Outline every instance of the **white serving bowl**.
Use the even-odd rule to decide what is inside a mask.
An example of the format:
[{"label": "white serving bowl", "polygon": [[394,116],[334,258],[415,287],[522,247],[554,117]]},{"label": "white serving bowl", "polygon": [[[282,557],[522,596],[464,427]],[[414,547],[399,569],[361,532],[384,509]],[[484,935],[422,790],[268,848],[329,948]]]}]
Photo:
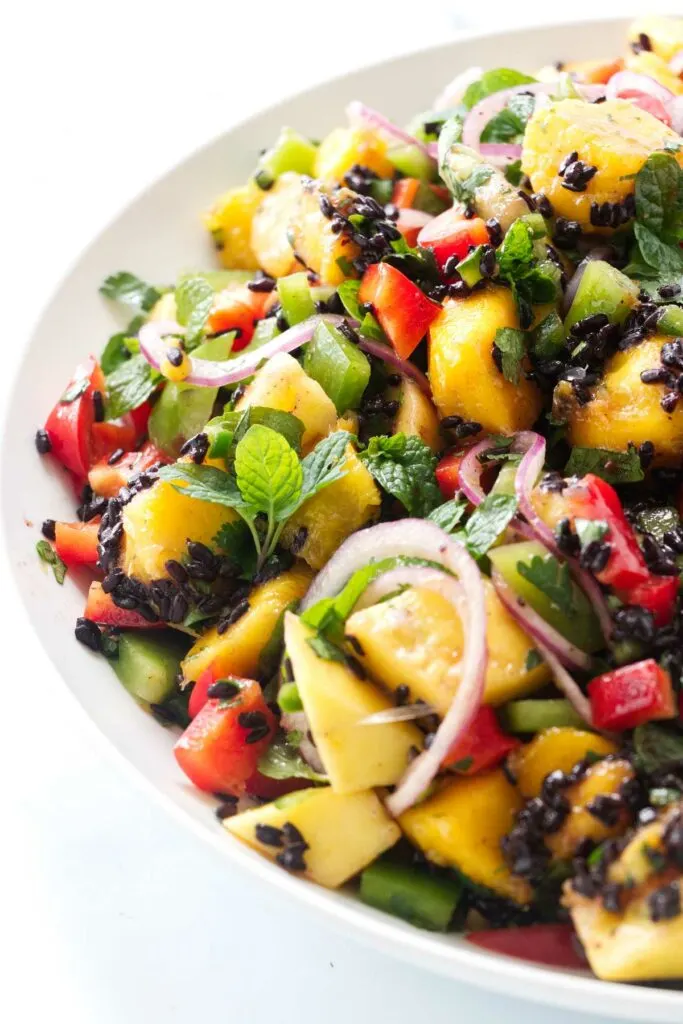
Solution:
[{"label": "white serving bowl", "polygon": [[98,285],[112,270],[129,269],[152,281],[172,281],[182,269],[213,266],[214,256],[198,217],[218,193],[248,177],[260,148],[270,142],[284,123],[318,138],[343,121],[345,103],[360,98],[400,122],[425,108],[455,74],[469,65],[510,66],[530,70],[557,59],[595,58],[623,51],[627,22],[612,20],[526,29],[495,35],[473,36],[385,62],[322,85],[286,101],[232,129],[196,153],[142,194],[95,240],[64,279],[27,344],[10,403],[2,446],[2,504],[5,536],[16,585],[40,639],[66,685],[102,735],[154,794],[200,837],[216,846],[234,867],[260,875],[264,885],[274,885],[321,912],[345,933],[432,970],[488,988],[551,1004],[647,1022],[683,1021],[683,994],[652,987],[622,986],[598,981],[586,973],[539,967],[476,949],[458,935],[438,936],[419,930],[361,904],[352,892],[329,892],[289,875],[232,839],[216,822],[209,800],[186,783],[171,753],[173,737],[135,704],[104,661],[73,640],[74,619],[82,613],[84,589],[71,575],[62,589],[44,572],[34,552],[42,518],[73,518],[74,498],[60,470],[36,455],[33,438],[77,362],[90,352],[97,353],[115,328],[111,309],[98,294]]}]

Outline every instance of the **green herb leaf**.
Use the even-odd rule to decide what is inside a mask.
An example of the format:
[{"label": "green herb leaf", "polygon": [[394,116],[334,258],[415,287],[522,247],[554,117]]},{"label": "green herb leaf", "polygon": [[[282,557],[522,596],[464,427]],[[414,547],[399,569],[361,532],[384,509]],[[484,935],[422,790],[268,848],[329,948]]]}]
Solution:
[{"label": "green herb leaf", "polygon": [[374,478],[382,488],[402,503],[410,515],[425,517],[442,503],[442,496],[437,484],[435,474],[437,458],[428,446],[417,436],[400,433],[392,436],[375,436],[370,439],[368,449],[359,456]]},{"label": "green herb leaf", "polygon": [[297,746],[291,741],[294,734],[290,733],[288,737],[286,734],[278,734],[266,752],[259,760],[258,767],[260,773],[270,778],[277,779],[302,778],[317,782],[327,782],[327,776],[315,772],[299,754]]},{"label": "green herb leaf", "polygon": [[427,518],[449,533],[455,532],[456,527],[460,524],[466,513],[468,505],[466,501],[460,500],[452,499],[447,501],[432,511]]},{"label": "green herb leaf", "polygon": [[516,496],[512,495],[490,493],[475,510],[466,525],[464,532],[464,541],[471,555],[476,558],[483,556],[492,546],[507,527],[517,511],[518,503]]},{"label": "green herb leaf", "polygon": [[[200,500],[224,505],[237,511],[245,509],[247,506],[234,479],[227,473],[214,467],[205,465],[197,465],[193,463],[178,462],[162,467],[159,472],[159,478],[174,484],[179,492],[193,498]],[[178,482],[184,482],[186,486],[178,486]]]},{"label": "green herb leaf", "polygon": [[145,402],[153,393],[160,378],[159,374],[151,368],[149,364],[142,355],[135,355],[120,364],[106,379],[107,387],[107,395],[106,408],[107,419],[116,419],[133,409],[137,408]]},{"label": "green herb leaf", "polygon": [[285,411],[258,406],[250,406],[244,411],[237,424],[234,434],[234,443],[238,444],[246,434],[251,426],[258,425],[267,427],[281,435],[294,450],[298,454],[301,448],[301,441],[304,431],[304,424],[299,418]]},{"label": "green herb leaf", "polygon": [[609,527],[606,521],[600,520],[590,520],[578,517],[574,521],[574,526],[582,548],[585,548],[588,544],[601,541],[609,531]]},{"label": "green herb leaf", "polygon": [[472,767],[474,760],[472,756],[467,756],[449,765],[449,768],[454,771],[463,772],[467,772]]},{"label": "green herb leaf", "polygon": [[583,476],[588,473],[592,473],[612,484],[621,484],[638,482],[644,479],[644,474],[636,448],[632,446],[625,452],[606,449],[578,447],[573,448],[565,468],[565,476]]},{"label": "green herb leaf", "polygon": [[303,477],[302,468],[294,450],[280,434],[268,427],[256,424],[250,427],[236,448],[235,459],[235,473],[237,485],[245,505],[252,516],[262,513],[266,515],[271,523],[288,517],[297,506],[302,491]]},{"label": "green herb leaf", "polygon": [[204,276],[193,276],[184,278],[178,285],[175,292],[178,322],[186,328],[185,342],[189,348],[195,347],[203,335],[207,320],[211,311],[215,296],[214,290]]},{"label": "green herb leaf", "polygon": [[54,577],[59,585],[63,584],[67,571],[67,567],[47,540],[39,540],[36,545],[36,551],[41,560],[48,564],[52,569]]},{"label": "green herb leaf", "polygon": [[60,398],[60,404],[70,404],[80,397],[88,388],[90,383],[89,378],[84,378],[72,382]]},{"label": "green herb leaf", "polygon": [[244,520],[240,519],[224,523],[213,539],[213,544],[219,548],[233,560],[242,570],[242,575],[247,578],[251,578],[256,571],[256,554],[252,536],[248,527]]},{"label": "green herb leaf", "polygon": [[528,673],[543,663],[543,659],[539,652],[534,648],[530,648],[525,659],[525,669]]},{"label": "green herb leaf", "polygon": [[504,378],[515,385],[519,383],[521,372],[521,364],[526,352],[526,336],[523,331],[506,327],[497,329],[494,344],[501,354],[502,371]]},{"label": "green herb leaf", "polygon": [[346,457],[346,452],[349,444],[355,440],[354,436],[344,431],[336,431],[319,442],[311,453],[305,457],[302,463],[303,478],[300,505],[318,492],[344,475],[342,465]]},{"label": "green herb leaf", "polygon": [[525,131],[526,125],[534,110],[535,104],[535,97],[531,94],[521,93],[511,97],[506,106],[489,120],[481,133],[480,142],[487,143],[494,143],[521,142]]},{"label": "green herb leaf", "polygon": [[521,158],[507,165],[504,172],[506,180],[515,187],[519,186],[524,176],[521,164]]},{"label": "green herb leaf", "polygon": [[309,646],[313,649],[317,656],[325,660],[334,662],[345,663],[346,659],[344,653],[333,643],[322,634],[306,639]]},{"label": "green herb leaf", "polygon": [[680,274],[683,270],[683,254],[677,246],[668,244],[643,224],[636,222],[634,226],[634,233],[639,246],[639,250],[643,259],[658,275],[673,276]]},{"label": "green herb leaf", "polygon": [[464,93],[462,101],[465,107],[469,110],[486,97],[500,91],[520,85],[534,83],[536,79],[516,70],[507,68],[500,68],[485,72],[480,79],[469,86]]},{"label": "green herb leaf", "polygon": [[651,773],[674,766],[683,765],[683,733],[668,726],[652,723],[647,723],[636,728],[633,735],[633,740],[638,766],[643,772]]},{"label": "green herb leaf", "polygon": [[651,155],[636,175],[635,182],[636,213],[638,223],[659,238],[674,245],[682,237],[683,221],[683,173],[674,157],[665,153],[659,152]]},{"label": "green herb leaf", "polygon": [[573,592],[569,566],[565,563],[561,563],[553,556],[548,555],[544,556],[535,555],[529,563],[517,562],[516,568],[520,575],[545,595],[558,608],[568,616],[573,617],[576,612],[573,601]]},{"label": "green herb leaf", "polygon": [[504,276],[514,280],[527,273],[534,259],[533,235],[529,226],[521,217],[513,222],[507,233],[497,255],[500,273]]},{"label": "green herb leaf", "polygon": [[157,289],[130,272],[122,271],[107,277],[99,289],[101,294],[110,299],[117,301],[142,312],[149,312],[160,298],[162,293]]},{"label": "green herb leaf", "polygon": [[677,802],[683,798],[683,793],[678,789],[666,787],[657,787],[650,790],[648,799],[651,806],[658,807],[665,807]]}]

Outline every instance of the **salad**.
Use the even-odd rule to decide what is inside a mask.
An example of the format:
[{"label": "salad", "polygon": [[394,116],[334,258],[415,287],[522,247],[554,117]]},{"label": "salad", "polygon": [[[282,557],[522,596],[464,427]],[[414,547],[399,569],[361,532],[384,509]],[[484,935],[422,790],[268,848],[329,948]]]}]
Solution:
[{"label": "salad", "polygon": [[219,822],[235,837],[288,871],[326,887],[355,886],[364,902],[423,928],[463,932],[477,946],[558,966],[589,967],[599,978],[626,981],[683,979],[683,604],[683,22],[644,17],[633,25],[624,54],[599,61],[558,63],[535,71],[469,68],[404,129],[360,102],[349,103],[347,124],[316,141],[287,126],[259,158],[250,181],[221,195],[205,217],[220,268],[185,271],[174,284],[149,284],[127,270],[107,277],[100,290],[130,322],[76,368],[35,440],[40,455],[59,462],[80,498],[74,522],[44,521],[37,552],[60,583],[79,566],[92,580],[75,637],[108,663],[140,705],[178,733],[173,753],[193,785],[216,797]]}]

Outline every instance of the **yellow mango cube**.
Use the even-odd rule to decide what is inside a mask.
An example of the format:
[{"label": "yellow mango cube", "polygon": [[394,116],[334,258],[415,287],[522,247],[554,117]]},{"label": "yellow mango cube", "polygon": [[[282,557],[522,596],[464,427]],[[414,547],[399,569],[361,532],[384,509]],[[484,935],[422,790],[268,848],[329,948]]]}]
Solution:
[{"label": "yellow mango cube", "polygon": [[214,626],[206,631],[189,651],[181,666],[183,677],[186,682],[194,682],[208,666],[215,664],[218,675],[226,676],[252,677],[257,671],[261,654],[286,610],[297,603],[305,595],[313,575],[306,566],[297,565],[290,570],[256,588],[249,596],[249,610],[221,635]]},{"label": "yellow mango cube", "polygon": [[251,244],[252,223],[265,195],[252,180],[246,185],[229,190],[219,197],[210,211],[205,215],[204,222],[207,229],[211,234],[223,266],[232,269],[256,269],[260,265]]},{"label": "yellow mango cube", "polygon": [[441,417],[455,415],[481,423],[483,431],[508,434],[531,427],[541,411],[542,401],[538,388],[522,374],[517,385],[507,380],[494,363],[492,349],[498,328],[520,328],[514,297],[509,289],[492,286],[475,292],[465,299],[449,299],[432,325],[429,334],[429,374],[434,400]]},{"label": "yellow mango cube", "polygon": [[624,783],[634,777],[633,767],[626,760],[602,760],[591,766],[581,780],[562,791],[570,805],[570,811],[559,830],[546,836],[546,844],[556,858],[562,860],[571,859],[577,849],[584,840],[590,839],[597,845],[607,839],[621,835],[628,826],[630,819],[627,809],[623,806],[616,824],[609,826],[589,812],[588,806],[597,797],[617,794]]},{"label": "yellow mango cube", "polygon": [[317,151],[314,168],[315,177],[325,181],[340,183],[353,166],[358,164],[375,172],[379,177],[390,178],[394,173],[394,167],[386,156],[387,146],[376,132],[363,128],[340,128],[335,129],[323,139]]},{"label": "yellow mango cube", "polygon": [[683,19],[676,19],[658,16],[646,16],[635,19],[628,31],[628,39],[630,44],[639,44],[641,35],[647,36],[652,52],[667,63],[680,51],[683,50]]},{"label": "yellow mango cube", "polygon": [[296,258],[291,243],[289,232],[290,224],[301,197],[302,187],[301,176],[294,172],[286,172],[279,177],[271,189],[266,192],[261,192],[261,200],[253,216],[250,233],[250,245],[256,260],[256,265],[273,277],[284,276],[301,269],[301,265]]},{"label": "yellow mango cube", "polygon": [[568,774],[573,767],[591,753],[602,757],[618,752],[616,744],[600,735],[573,727],[552,727],[542,731],[529,743],[509,754],[511,768],[516,778],[518,787],[523,796],[528,799],[540,796],[544,779],[553,771],[558,770]]}]

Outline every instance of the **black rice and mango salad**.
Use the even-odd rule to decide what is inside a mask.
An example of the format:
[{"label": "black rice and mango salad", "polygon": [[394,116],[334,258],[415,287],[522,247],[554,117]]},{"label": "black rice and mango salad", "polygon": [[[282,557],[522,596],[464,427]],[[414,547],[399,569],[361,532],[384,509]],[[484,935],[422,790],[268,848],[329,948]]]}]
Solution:
[{"label": "black rice and mango salad", "polygon": [[185,776],[219,801],[217,815],[230,833],[288,871],[328,887],[358,886],[361,900],[427,929],[460,931],[485,948],[558,966],[589,966],[599,978],[627,981],[683,978],[683,605],[683,23],[645,17],[633,26],[624,55],[527,71],[471,68],[403,129],[358,101],[348,105],[348,121],[317,142],[288,127],[259,155],[253,177],[219,197],[205,219],[221,267],[182,273],[174,285],[148,284],[127,271],[109,276],[100,291],[133,318],[95,357],[83,359],[36,438],[38,452],[61,463],[80,497],[75,522],[45,521],[37,551],[61,584],[72,565],[89,568],[93,578],[75,637],[105,659],[141,705],[178,732],[174,755]]}]

